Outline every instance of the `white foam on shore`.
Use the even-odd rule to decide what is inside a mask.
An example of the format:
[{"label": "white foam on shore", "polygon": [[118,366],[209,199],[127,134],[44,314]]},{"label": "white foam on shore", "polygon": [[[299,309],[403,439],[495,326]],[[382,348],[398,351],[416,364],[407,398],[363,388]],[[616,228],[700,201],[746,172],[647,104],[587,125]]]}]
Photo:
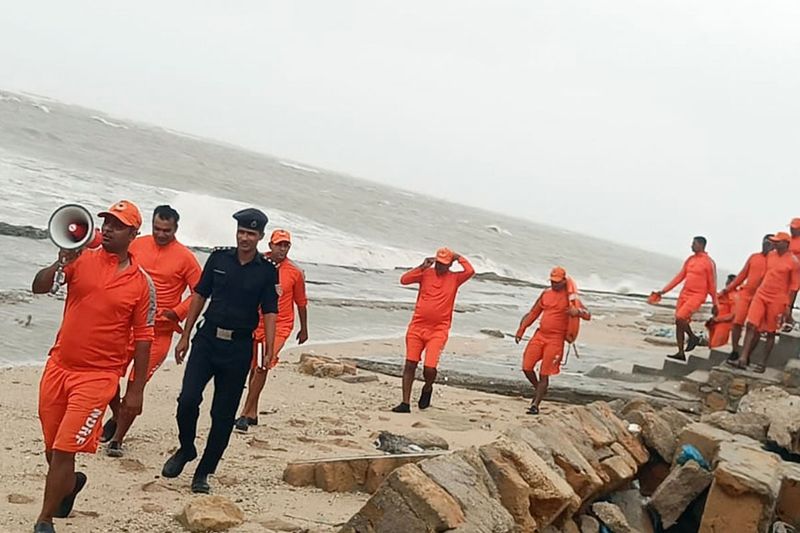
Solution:
[{"label": "white foam on shore", "polygon": [[125,125],[112,122],[102,117],[93,114],[90,118],[107,126],[120,129],[129,129],[129,127]]},{"label": "white foam on shore", "polygon": [[311,167],[305,166],[300,164],[282,160],[278,162],[283,166],[294,169],[314,174],[319,174],[319,170]]}]

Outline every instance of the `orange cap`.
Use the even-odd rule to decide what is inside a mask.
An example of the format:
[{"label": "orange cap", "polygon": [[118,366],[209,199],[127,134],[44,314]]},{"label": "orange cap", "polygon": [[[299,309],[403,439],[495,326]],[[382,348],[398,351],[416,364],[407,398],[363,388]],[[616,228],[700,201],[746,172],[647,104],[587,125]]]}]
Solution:
[{"label": "orange cap", "polygon": [[126,200],[122,200],[112,205],[107,211],[105,211],[98,213],[99,217],[111,216],[117,219],[127,226],[139,229],[142,223],[142,218],[139,210],[137,206],[131,202]]},{"label": "orange cap", "polygon": [[436,253],[436,261],[440,263],[448,265],[452,264],[454,257],[454,252],[448,248],[444,247],[438,249]]},{"label": "orange cap", "polygon": [[282,242],[286,242],[291,243],[291,235],[289,231],[282,229],[277,229],[272,232],[270,239],[270,244],[277,244]]},{"label": "orange cap", "polygon": [[791,237],[788,233],[784,232],[779,232],[769,238],[770,241],[775,242],[779,242],[783,241],[787,242],[791,242]]},{"label": "orange cap", "polygon": [[550,276],[550,280],[556,282],[560,282],[566,280],[566,272],[564,268],[559,266],[555,266],[551,271]]},{"label": "orange cap", "polygon": [[800,218],[793,218],[790,223],[790,228],[793,229],[800,229]]}]

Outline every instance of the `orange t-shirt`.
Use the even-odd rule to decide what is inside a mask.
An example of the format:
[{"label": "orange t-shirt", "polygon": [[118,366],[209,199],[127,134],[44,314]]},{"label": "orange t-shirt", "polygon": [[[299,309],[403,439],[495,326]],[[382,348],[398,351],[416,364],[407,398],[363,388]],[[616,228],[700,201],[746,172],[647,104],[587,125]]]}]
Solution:
[{"label": "orange t-shirt", "polygon": [[[131,245],[128,251],[136,257],[138,263],[151,277],[156,288],[159,316],[157,316],[157,326],[161,326],[160,312],[166,310],[173,310],[182,321],[186,316],[191,298],[191,291],[198,282],[200,278],[202,270],[199,263],[193,253],[183,244],[175,240],[165,246],[159,246],[151,234],[137,238]],[[162,324],[171,329],[174,325],[165,319]],[[188,288],[190,293],[187,298],[181,299]]]},{"label": "orange t-shirt", "polygon": [[62,323],[49,356],[60,366],[69,370],[90,371],[113,371],[123,375],[130,360],[130,352],[128,348],[131,332],[135,341],[152,341],[154,337],[153,327],[156,308],[156,294],[154,285],[150,278],[131,254],[129,266],[118,273],[118,256],[106,252],[102,247],[94,250],[84,250],[76,260],[64,268],[67,284],[67,295]]},{"label": "orange t-shirt", "polygon": [[707,323],[709,334],[709,348],[716,348],[727,344],[733,324],[735,302],[741,296],[738,291],[734,291],[718,295],[718,313],[714,320]]},{"label": "orange t-shirt", "polygon": [[714,262],[706,252],[698,252],[688,258],[685,262],[682,269],[676,276],[661,292],[668,293],[681,282],[685,280],[683,287],[681,291],[681,295],[711,295],[713,303],[716,305],[717,301],[716,288],[716,267]]},{"label": "orange t-shirt", "polygon": [[743,290],[747,291],[751,296],[755,293],[763,278],[767,267],[767,255],[759,252],[751,255],[748,259],[744,267],[734,280],[727,286],[728,290],[731,291],[741,286]]},{"label": "orange t-shirt", "polygon": [[520,337],[525,331],[535,320],[541,316],[541,318],[538,330],[544,335],[549,336],[565,336],[567,331],[569,320],[568,310],[570,305],[570,296],[567,290],[559,291],[555,291],[552,289],[545,289],[535,303],[518,330]]},{"label": "orange t-shirt", "polygon": [[762,282],[756,294],[765,299],[788,304],[788,300],[790,291],[797,291],[800,287],[800,262],[790,251],[780,255],[775,251],[771,251],[767,257],[767,268]]},{"label": "orange t-shirt", "polygon": [[434,267],[423,269],[418,267],[407,272],[400,278],[400,283],[404,285],[419,283],[419,289],[414,313],[410,325],[420,325],[428,327],[435,327],[450,328],[456,295],[460,286],[474,275],[474,269],[466,258],[459,256],[458,261],[464,270],[460,272],[449,271],[441,275],[437,274]]},{"label": "orange t-shirt", "polygon": [[[291,334],[294,327],[295,313],[295,306],[302,307],[307,307],[307,300],[304,271],[297,265],[287,258],[277,264],[279,284],[279,290],[278,311],[276,319],[276,336],[287,337]],[[258,341],[264,341],[264,329],[263,314],[261,314],[258,327],[254,331],[254,338]],[[264,256],[269,257],[269,252]]]},{"label": "orange t-shirt", "polygon": [[790,250],[794,255],[800,259],[800,236],[796,236],[798,237],[792,237],[790,244]]}]

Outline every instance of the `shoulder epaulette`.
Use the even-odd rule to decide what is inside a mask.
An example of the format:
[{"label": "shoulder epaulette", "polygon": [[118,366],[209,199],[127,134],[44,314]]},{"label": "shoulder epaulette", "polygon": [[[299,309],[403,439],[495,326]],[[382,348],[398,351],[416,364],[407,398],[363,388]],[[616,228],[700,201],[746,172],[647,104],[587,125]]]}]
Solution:
[{"label": "shoulder epaulette", "polygon": [[232,246],[220,246],[218,247],[214,247],[212,251],[212,253],[223,251],[228,251],[233,250],[236,248]]}]

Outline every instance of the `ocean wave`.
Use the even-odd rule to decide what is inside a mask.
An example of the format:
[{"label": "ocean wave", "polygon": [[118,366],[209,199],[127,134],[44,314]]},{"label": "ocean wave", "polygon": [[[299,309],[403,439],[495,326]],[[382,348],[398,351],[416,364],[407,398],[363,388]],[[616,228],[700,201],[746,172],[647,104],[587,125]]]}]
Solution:
[{"label": "ocean wave", "polygon": [[497,234],[507,236],[512,236],[512,233],[510,231],[503,228],[497,225],[492,224],[487,226],[486,225],[486,229]]},{"label": "ocean wave", "polygon": [[49,108],[43,104],[37,103],[32,103],[31,105],[35,108],[36,108],[48,114],[51,112]]},{"label": "ocean wave", "polygon": [[129,129],[129,127],[123,124],[115,123],[108,120],[102,117],[95,115],[91,116],[90,115],[90,119],[94,120],[103,124],[110,127],[121,129]]},{"label": "ocean wave", "polygon": [[300,164],[282,160],[278,162],[283,166],[294,169],[314,174],[319,174],[319,170],[311,167],[305,166]]}]

